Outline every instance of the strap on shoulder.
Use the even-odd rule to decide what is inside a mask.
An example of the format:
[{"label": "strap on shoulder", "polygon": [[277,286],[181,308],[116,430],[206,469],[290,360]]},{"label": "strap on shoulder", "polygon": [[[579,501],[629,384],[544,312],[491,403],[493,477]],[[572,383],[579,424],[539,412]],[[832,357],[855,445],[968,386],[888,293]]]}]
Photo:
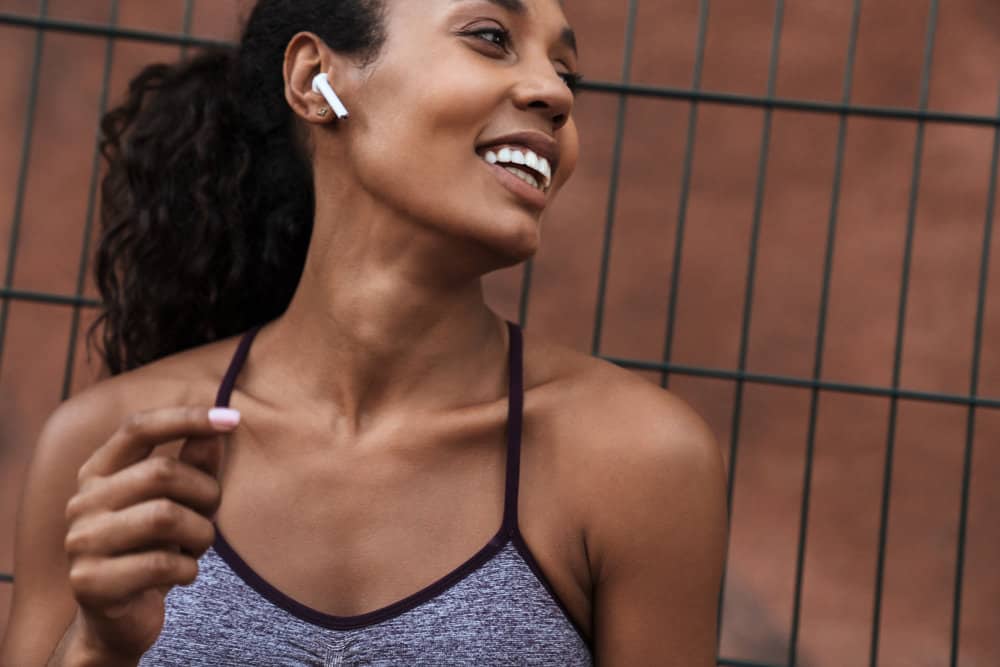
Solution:
[{"label": "strap on shoulder", "polygon": [[517,518],[521,443],[523,416],[523,337],[520,327],[508,321],[509,339],[509,349],[508,372],[509,376],[508,397],[508,411],[506,431],[507,451],[504,515],[503,524],[509,535],[517,532],[518,516]]}]

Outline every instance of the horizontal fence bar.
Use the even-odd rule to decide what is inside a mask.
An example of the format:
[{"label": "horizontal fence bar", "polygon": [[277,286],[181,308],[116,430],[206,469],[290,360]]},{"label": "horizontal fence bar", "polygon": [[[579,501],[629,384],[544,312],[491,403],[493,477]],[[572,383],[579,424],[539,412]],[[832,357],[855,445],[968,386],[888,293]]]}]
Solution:
[{"label": "horizontal fence bar", "polygon": [[[635,370],[664,372],[697,377],[801,388],[815,389],[832,392],[857,394],[929,402],[937,402],[986,408],[1000,408],[1000,398],[996,398],[917,391],[876,386],[826,381],[803,378],[746,372],[734,370],[620,358],[602,355],[602,358],[621,367]],[[86,298],[10,289],[0,289],[0,299],[6,299],[47,304],[96,308],[100,307],[100,301]]]},{"label": "horizontal fence bar", "polygon": [[138,41],[153,42],[168,45],[213,47],[229,48],[233,46],[232,41],[190,36],[180,34],[118,27],[95,23],[28,16],[0,11],[0,25],[6,25],[52,31],[103,37],[111,37]]},{"label": "horizontal fence bar", "polygon": [[725,658],[720,657],[717,661],[717,667],[784,667],[773,663],[765,663],[745,660]]},{"label": "horizontal fence bar", "polygon": [[680,375],[800,388],[816,389],[830,392],[856,394],[925,402],[933,402],[995,409],[1000,408],[1000,398],[995,398],[927,392],[869,385],[862,385],[756,373],[742,372],[732,370],[618,358],[604,355],[600,357],[623,368],[646,371],[667,372]]},{"label": "horizontal fence bar", "polygon": [[39,292],[0,288],[0,300],[23,301],[56,305],[75,306],[89,308],[95,308],[100,307],[101,301],[87,298]]},{"label": "horizontal fence bar", "polygon": [[805,100],[705,91],[699,91],[682,88],[590,81],[582,81],[579,85],[579,90],[644,97],[685,100],[728,105],[760,107],[770,109],[915,121],[993,126],[1000,126],[1000,117],[994,117],[950,112],[928,111],[898,107],[886,107]]},{"label": "horizontal fence bar", "polygon": [[[725,105],[758,107],[780,110],[916,121],[1000,127],[1000,117],[949,112],[838,103],[708,91],[674,87],[583,80],[578,89],[598,93],[681,100]],[[231,47],[235,45],[230,41],[162,32],[115,27],[92,23],[27,16],[0,11],[0,26],[4,25],[159,43],[169,45],[212,47]]]}]

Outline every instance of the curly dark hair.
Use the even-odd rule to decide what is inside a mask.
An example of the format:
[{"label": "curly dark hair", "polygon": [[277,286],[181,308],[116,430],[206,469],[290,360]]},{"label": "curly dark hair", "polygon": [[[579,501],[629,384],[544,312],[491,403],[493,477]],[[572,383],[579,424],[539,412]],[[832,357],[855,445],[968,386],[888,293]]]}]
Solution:
[{"label": "curly dark hair", "polygon": [[109,166],[102,181],[101,236],[95,259],[96,281],[104,303],[90,332],[112,376],[174,353],[235,334],[279,316],[287,307],[301,277],[314,217],[314,193],[310,158],[284,94],[283,52],[296,32],[308,30],[320,36],[333,50],[371,63],[384,43],[384,0],[259,0],[249,15],[237,50],[207,49],[185,63],[148,65],[131,81],[125,102],[102,117],[100,149]]}]

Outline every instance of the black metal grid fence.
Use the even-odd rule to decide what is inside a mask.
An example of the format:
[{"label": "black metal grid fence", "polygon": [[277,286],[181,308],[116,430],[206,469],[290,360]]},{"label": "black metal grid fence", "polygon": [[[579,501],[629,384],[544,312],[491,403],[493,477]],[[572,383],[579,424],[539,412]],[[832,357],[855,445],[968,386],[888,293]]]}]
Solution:
[{"label": "black metal grid fence", "polygon": [[[967,529],[974,440],[978,410],[1000,408],[1000,398],[978,395],[1000,152],[1000,107],[996,117],[929,110],[928,103],[940,0],[930,0],[918,107],[914,108],[857,105],[851,102],[862,0],[852,0],[852,20],[840,102],[835,103],[776,97],[776,81],[786,2],[776,0],[766,95],[756,96],[701,89],[710,0],[700,0],[695,64],[690,88],[638,85],[630,82],[639,0],[628,0],[623,66],[620,82],[583,81],[581,94],[618,96],[602,255],[591,351],[623,367],[660,373],[665,388],[672,374],[731,381],[735,394],[729,450],[729,507],[738,459],[744,388],[748,383],[806,389],[811,395],[800,511],[792,620],[786,665],[796,665],[798,657],[804,568],[818,411],[821,395],[830,392],[884,397],[889,400],[889,423],[883,470],[869,663],[874,667],[878,663],[886,548],[899,401],[914,401],[965,406],[967,410],[952,608],[950,666],[958,666]],[[947,124],[994,128],[986,207],[968,394],[953,394],[911,390],[901,386],[902,358],[926,124]],[[890,119],[915,125],[916,131],[894,349],[891,384],[884,386],[835,382],[822,379],[827,322],[848,123],[850,117]],[[746,368],[773,116],[775,109],[840,117],[829,210],[819,314],[812,373],[806,378],[748,372]],[[735,368],[710,368],[672,363],[679,283],[700,105],[726,105],[763,109],[757,182],[744,295],[738,362]],[[678,100],[690,102],[667,316],[667,330],[661,363],[600,355],[628,102],[639,97]],[[73,315],[62,390],[63,399],[70,395],[82,311],[100,305],[84,296],[99,172],[99,156],[95,144],[84,234],[74,294],[60,294],[20,290],[13,287],[39,85],[39,73],[46,32],[73,33],[107,39],[99,111],[107,109],[115,40],[131,40],[187,47],[226,46],[230,43],[191,35],[194,0],[185,0],[184,27],[180,34],[117,27],[120,0],[110,0],[110,15],[106,25],[48,18],[48,0],[40,0],[39,16],[0,12],[0,25],[36,31],[17,189],[8,242],[8,261],[0,292],[0,373],[11,301],[33,302],[71,307]],[[532,281],[532,262],[525,265],[519,310],[522,323],[526,320]],[[718,665],[734,667],[779,667],[775,665],[721,656]],[[0,584],[13,582],[12,574],[0,573]]]}]

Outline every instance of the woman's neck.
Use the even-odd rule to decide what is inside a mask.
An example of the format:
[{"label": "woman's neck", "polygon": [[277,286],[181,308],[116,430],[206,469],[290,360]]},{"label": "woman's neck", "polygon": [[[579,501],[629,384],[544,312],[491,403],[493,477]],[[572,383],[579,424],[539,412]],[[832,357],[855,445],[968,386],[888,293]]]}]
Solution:
[{"label": "woman's neck", "polygon": [[[408,237],[409,248],[393,241],[389,230],[368,218],[374,228],[364,233],[315,234],[300,285],[286,313],[265,331],[268,365],[286,379],[289,393],[323,410],[361,430],[365,422],[384,414],[453,407],[498,399],[504,385],[506,360],[504,324],[485,304],[479,275],[460,280],[440,280],[443,266],[433,266],[435,252],[441,257],[440,241],[418,233]],[[367,246],[374,238],[380,241],[375,248]]]}]

